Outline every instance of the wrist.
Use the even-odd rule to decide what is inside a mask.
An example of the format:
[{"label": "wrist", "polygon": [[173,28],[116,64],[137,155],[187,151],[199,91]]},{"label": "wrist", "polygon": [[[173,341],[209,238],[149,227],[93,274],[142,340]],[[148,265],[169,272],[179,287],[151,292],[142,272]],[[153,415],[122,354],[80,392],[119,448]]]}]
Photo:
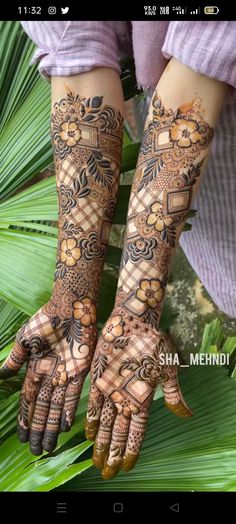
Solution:
[{"label": "wrist", "polygon": [[144,279],[146,278],[140,280],[139,287],[129,293],[124,292],[123,290],[119,290],[116,296],[114,308],[111,316],[120,315],[124,320],[128,320],[134,327],[136,323],[139,329],[143,329],[147,327],[153,328],[157,330],[159,329],[160,318],[162,309],[165,289],[162,286],[162,282],[158,279]]},{"label": "wrist", "polygon": [[78,293],[73,290],[64,290],[62,285],[60,285],[62,281],[57,281],[54,286],[52,295],[48,302],[44,305],[42,309],[45,314],[51,318],[52,322],[56,323],[55,326],[61,322],[68,319],[74,319],[80,322],[82,327],[87,327],[91,325],[96,326],[97,322],[97,301],[92,299],[88,294],[83,293]]}]

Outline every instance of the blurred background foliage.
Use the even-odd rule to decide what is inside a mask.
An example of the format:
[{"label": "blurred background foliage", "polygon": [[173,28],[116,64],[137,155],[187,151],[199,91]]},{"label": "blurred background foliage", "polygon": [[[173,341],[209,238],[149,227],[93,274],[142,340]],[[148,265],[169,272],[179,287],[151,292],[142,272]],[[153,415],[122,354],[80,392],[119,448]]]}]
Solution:
[{"label": "blurred background foliage", "polygon": [[[157,392],[153,403],[147,432],[140,460],[132,473],[122,473],[110,482],[104,482],[91,463],[91,443],[85,440],[83,428],[89,384],[87,379],[75,422],[71,432],[60,435],[58,449],[52,454],[36,458],[31,455],[26,444],[19,444],[16,434],[16,423],[19,395],[24,369],[18,376],[0,384],[0,491],[48,491],[53,489],[79,491],[107,490],[124,491],[193,491],[236,491],[236,351],[235,320],[226,317],[212,304],[180,252],[176,255],[171,274],[160,327],[172,333],[185,359],[189,351],[224,352],[230,354],[230,365],[226,368],[193,368],[180,373],[181,388],[195,415],[191,420],[183,421],[176,418],[164,408],[161,392]],[[0,299],[0,363],[4,361],[11,348],[16,332],[25,320],[49,299],[53,280],[57,239],[57,199],[49,128],[50,118],[50,86],[39,75],[35,66],[28,66],[35,47],[17,22],[0,22],[1,41],[0,86],[1,90],[0,111]],[[104,272],[99,304],[99,327],[103,324],[112,309],[116,286],[131,183],[139,149],[139,142],[126,121],[124,132],[121,184]],[[126,101],[134,97],[139,109],[144,97],[136,88],[133,62],[125,60],[122,64],[122,82]],[[197,286],[194,293],[196,300],[188,299],[189,287]],[[202,315],[197,316],[196,309],[201,309]]]}]

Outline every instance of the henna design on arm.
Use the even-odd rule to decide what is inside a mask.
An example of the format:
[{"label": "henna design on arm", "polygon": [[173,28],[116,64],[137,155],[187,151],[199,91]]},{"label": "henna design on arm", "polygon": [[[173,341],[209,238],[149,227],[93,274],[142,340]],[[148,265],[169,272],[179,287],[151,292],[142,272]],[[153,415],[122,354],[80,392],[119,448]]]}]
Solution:
[{"label": "henna design on arm", "polygon": [[103,98],[99,96],[87,98],[69,92],[66,97],[54,104],[51,121],[52,140],[55,160],[56,180],[59,205],[59,222],[58,245],[54,284],[51,299],[25,325],[18,333],[16,343],[8,359],[0,371],[0,379],[16,373],[26,359],[28,362],[27,372],[22,391],[18,421],[18,433],[21,441],[30,440],[31,451],[36,455],[41,454],[43,450],[51,451],[56,447],[58,431],[70,429],[73,421],[84,380],[89,370],[97,339],[97,301],[106,250],[116,199],[119,181],[122,138],[122,115],[113,107],[103,104]]},{"label": "henna design on arm", "polygon": [[130,201],[127,224],[127,236],[118,286],[119,292],[125,294],[123,304],[130,313],[143,318],[154,327],[158,327],[171,258],[176,244],[177,232],[184,224],[193,197],[193,187],[201,172],[201,168],[204,161],[202,154],[208,147],[213,136],[213,130],[202,117],[200,100],[196,99],[174,111],[170,109],[165,109],[159,97],[155,94],[152,101],[152,109],[151,120],[145,131],[137,166]]},{"label": "henna design on arm", "polygon": [[170,264],[178,236],[183,227],[193,196],[193,187],[200,176],[205,154],[213,136],[213,130],[203,118],[199,97],[175,110],[164,108],[159,96],[155,93],[153,97],[137,165],[129,204],[126,235],[114,309],[111,316],[105,325],[98,343],[91,369],[92,384],[88,409],[86,432],[91,441],[96,437],[93,458],[94,464],[102,469],[102,476],[107,479],[112,478],[122,466],[126,471],[132,468],[138,457],[144,434],[150,407],[157,384],[162,386],[167,407],[181,417],[191,417],[191,412],[184,400],[179,387],[176,366],[163,363],[161,357],[176,352],[173,343],[169,336],[160,332],[158,328]]}]

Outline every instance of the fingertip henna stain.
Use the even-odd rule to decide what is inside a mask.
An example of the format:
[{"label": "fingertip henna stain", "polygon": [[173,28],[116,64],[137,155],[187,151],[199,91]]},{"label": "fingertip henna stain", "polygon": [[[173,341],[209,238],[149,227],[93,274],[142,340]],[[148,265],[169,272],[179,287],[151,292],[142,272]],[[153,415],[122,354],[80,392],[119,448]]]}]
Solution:
[{"label": "fingertip henna stain", "polygon": [[166,407],[173,413],[177,416],[183,418],[189,418],[193,417],[193,413],[189,407],[182,402],[179,402],[175,404],[169,402],[165,402]]},{"label": "fingertip henna stain", "polygon": [[95,441],[96,436],[99,424],[100,423],[96,420],[86,420],[85,431],[86,438],[90,441]]},{"label": "fingertip henna stain", "polygon": [[135,455],[127,454],[126,456],[125,454],[122,463],[122,469],[126,472],[128,472],[132,470],[136,464],[139,458],[139,455]]},{"label": "fingertip henna stain", "polygon": [[111,465],[106,463],[102,470],[101,474],[104,480],[110,480],[116,476],[120,469],[121,463],[117,464],[118,463]]}]

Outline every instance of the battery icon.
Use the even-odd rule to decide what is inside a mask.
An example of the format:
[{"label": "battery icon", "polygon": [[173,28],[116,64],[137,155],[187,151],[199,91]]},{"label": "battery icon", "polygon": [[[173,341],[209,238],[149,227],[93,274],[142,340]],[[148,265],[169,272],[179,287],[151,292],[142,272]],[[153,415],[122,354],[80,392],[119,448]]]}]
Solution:
[{"label": "battery icon", "polygon": [[207,15],[215,15],[219,13],[219,8],[216,6],[208,6],[204,7],[204,13]]}]

